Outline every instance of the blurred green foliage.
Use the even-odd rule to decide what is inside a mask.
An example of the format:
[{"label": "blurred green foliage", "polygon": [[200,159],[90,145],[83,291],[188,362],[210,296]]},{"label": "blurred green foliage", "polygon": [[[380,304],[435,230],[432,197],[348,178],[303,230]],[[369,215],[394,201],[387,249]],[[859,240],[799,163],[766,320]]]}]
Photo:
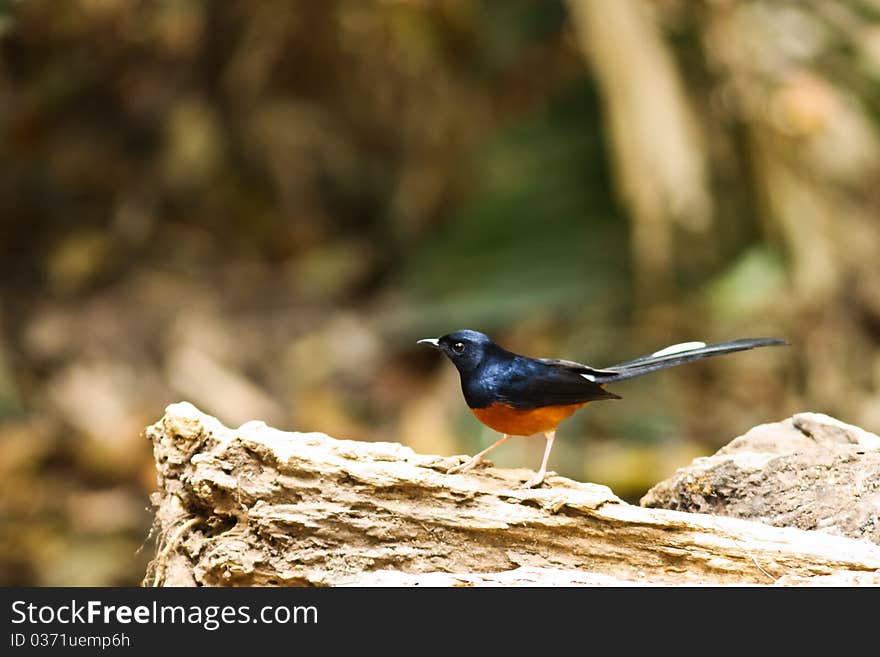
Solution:
[{"label": "blurred green foliage", "polygon": [[447,332],[449,326],[482,326],[487,330],[504,331],[508,325],[531,315],[571,319],[579,314],[575,309],[600,303],[608,310],[612,299],[624,297],[629,285],[626,264],[617,255],[626,250],[626,226],[615,207],[601,134],[596,93],[588,78],[577,79],[529,117],[475,148],[475,155],[462,174],[472,194],[429,240],[413,249],[404,261],[400,276],[412,298],[423,301],[408,309],[408,321],[427,333]]}]

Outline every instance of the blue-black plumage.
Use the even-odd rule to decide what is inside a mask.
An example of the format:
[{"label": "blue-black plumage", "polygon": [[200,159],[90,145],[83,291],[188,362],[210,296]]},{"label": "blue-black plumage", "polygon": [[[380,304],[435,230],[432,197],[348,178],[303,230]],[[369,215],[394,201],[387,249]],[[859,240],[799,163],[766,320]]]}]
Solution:
[{"label": "blue-black plumage", "polygon": [[464,463],[450,469],[449,473],[461,472],[480,465],[485,455],[514,435],[529,435],[540,432],[545,434],[547,442],[540,470],[524,486],[529,487],[540,485],[544,479],[557,425],[585,404],[596,400],[620,398],[604,388],[606,384],[639,376],[662,369],[709,357],[766,346],[785,345],[786,341],[776,338],[749,338],[708,345],[702,342],[688,342],[670,346],[648,355],[601,369],[567,360],[526,357],[504,349],[484,334],[473,330],[459,330],[437,338],[418,341],[444,352],[458,369],[465,400],[477,419],[503,434],[502,438]]}]

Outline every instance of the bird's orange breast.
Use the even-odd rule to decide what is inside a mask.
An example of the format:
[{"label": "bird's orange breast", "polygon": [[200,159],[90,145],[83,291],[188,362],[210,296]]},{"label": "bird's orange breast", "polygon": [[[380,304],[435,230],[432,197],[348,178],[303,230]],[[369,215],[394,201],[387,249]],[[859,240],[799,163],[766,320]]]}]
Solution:
[{"label": "bird's orange breast", "polygon": [[589,402],[566,405],[547,406],[531,409],[517,409],[502,403],[496,402],[484,408],[471,408],[472,412],[482,423],[499,432],[511,435],[520,435],[524,436],[554,430],[560,423]]}]

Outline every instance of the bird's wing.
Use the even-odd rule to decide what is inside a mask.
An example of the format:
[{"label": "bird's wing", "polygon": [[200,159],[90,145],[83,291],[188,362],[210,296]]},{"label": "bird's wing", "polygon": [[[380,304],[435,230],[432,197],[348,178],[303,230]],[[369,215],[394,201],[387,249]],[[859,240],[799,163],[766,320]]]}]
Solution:
[{"label": "bird's wing", "polygon": [[596,380],[601,377],[610,376],[616,374],[616,371],[596,368],[577,362],[569,360],[557,359],[540,358],[534,360],[542,364],[567,370],[581,375],[590,380]]},{"label": "bird's wing", "polygon": [[569,405],[604,399],[617,399],[619,396],[604,389],[602,385],[594,380],[592,372],[596,370],[572,361],[557,361],[550,359],[533,359],[534,365],[529,372],[519,377],[511,377],[496,392],[501,401],[516,408],[536,408],[548,406]]}]

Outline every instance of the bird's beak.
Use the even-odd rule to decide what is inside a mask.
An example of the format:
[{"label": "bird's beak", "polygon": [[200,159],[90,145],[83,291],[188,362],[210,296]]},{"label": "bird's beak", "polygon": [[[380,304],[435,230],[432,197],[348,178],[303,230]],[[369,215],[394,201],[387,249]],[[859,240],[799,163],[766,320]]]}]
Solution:
[{"label": "bird's beak", "polygon": [[417,344],[426,344],[436,349],[440,349],[439,339],[433,338],[425,339],[418,340]]}]

